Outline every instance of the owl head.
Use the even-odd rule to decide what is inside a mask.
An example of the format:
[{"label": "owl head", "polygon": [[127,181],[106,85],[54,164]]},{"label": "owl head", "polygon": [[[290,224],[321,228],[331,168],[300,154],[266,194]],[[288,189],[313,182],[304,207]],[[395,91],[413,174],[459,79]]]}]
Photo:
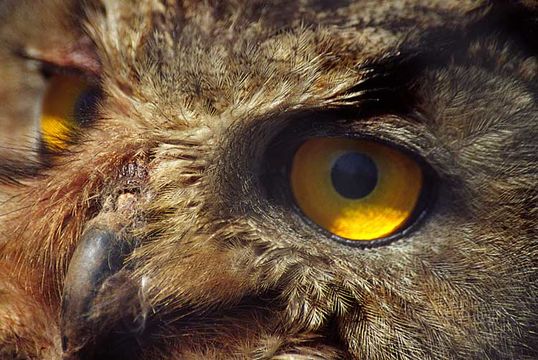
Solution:
[{"label": "owl head", "polygon": [[28,1],[3,0],[0,4],[0,206],[0,353],[8,358],[127,359],[535,359],[538,355],[538,245],[536,236],[537,70],[537,12],[533,1],[330,1],[50,0]]}]

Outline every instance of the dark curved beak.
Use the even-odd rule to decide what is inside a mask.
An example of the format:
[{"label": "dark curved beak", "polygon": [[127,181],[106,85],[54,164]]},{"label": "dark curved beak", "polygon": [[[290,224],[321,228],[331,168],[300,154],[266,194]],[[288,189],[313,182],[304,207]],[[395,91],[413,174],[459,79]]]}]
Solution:
[{"label": "dark curved beak", "polygon": [[139,315],[143,313],[140,288],[130,277],[129,271],[123,267],[125,258],[132,250],[132,245],[118,236],[117,232],[106,226],[96,223],[85,230],[79,243],[70,261],[64,284],[60,324],[61,330],[63,355],[63,359],[84,359],[99,358],[100,348],[104,342],[109,344],[108,337],[113,330],[116,334],[119,327],[129,326],[140,329],[143,325]]}]

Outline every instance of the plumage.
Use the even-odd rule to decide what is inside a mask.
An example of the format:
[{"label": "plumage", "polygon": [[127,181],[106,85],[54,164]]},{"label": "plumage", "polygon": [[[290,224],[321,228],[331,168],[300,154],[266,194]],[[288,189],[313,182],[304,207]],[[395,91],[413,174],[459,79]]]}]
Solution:
[{"label": "plumage", "polygon": [[[134,358],[147,359],[265,358],[278,359],[535,359],[538,355],[538,245],[536,237],[537,68],[535,35],[538,29],[536,6],[532,1],[334,1],[50,0],[30,1],[0,0],[0,210],[0,357],[40,359]],[[402,149],[423,162],[434,180],[426,216],[397,238],[363,247],[336,240],[303,216],[290,197],[286,169],[299,142],[321,136],[375,139]],[[90,123],[81,126],[60,152],[46,147],[39,132],[39,112],[51,77],[67,73],[82,77],[99,89],[99,102]]]}]

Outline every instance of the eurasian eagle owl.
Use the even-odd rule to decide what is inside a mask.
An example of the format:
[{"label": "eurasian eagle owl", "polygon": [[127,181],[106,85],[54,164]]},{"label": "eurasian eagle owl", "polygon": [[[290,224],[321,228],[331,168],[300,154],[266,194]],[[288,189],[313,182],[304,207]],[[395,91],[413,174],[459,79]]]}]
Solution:
[{"label": "eurasian eagle owl", "polygon": [[536,234],[538,17],[535,1],[435,0],[303,0],[299,1],[197,0],[0,0],[0,357],[10,359],[499,359],[538,359],[538,244]]}]

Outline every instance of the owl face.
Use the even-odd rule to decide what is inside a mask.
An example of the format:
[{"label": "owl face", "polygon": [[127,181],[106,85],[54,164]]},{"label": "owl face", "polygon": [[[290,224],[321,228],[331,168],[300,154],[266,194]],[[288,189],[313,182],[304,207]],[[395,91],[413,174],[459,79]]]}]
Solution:
[{"label": "owl face", "polygon": [[523,2],[511,5],[464,1],[305,1],[301,2],[95,1],[63,1],[15,2],[0,2],[0,58],[4,63],[0,100],[0,202],[0,325],[0,353],[9,357],[84,359],[96,358],[189,359],[225,358],[348,359],[531,359],[536,357],[538,244],[535,236],[537,135],[535,5]]}]

